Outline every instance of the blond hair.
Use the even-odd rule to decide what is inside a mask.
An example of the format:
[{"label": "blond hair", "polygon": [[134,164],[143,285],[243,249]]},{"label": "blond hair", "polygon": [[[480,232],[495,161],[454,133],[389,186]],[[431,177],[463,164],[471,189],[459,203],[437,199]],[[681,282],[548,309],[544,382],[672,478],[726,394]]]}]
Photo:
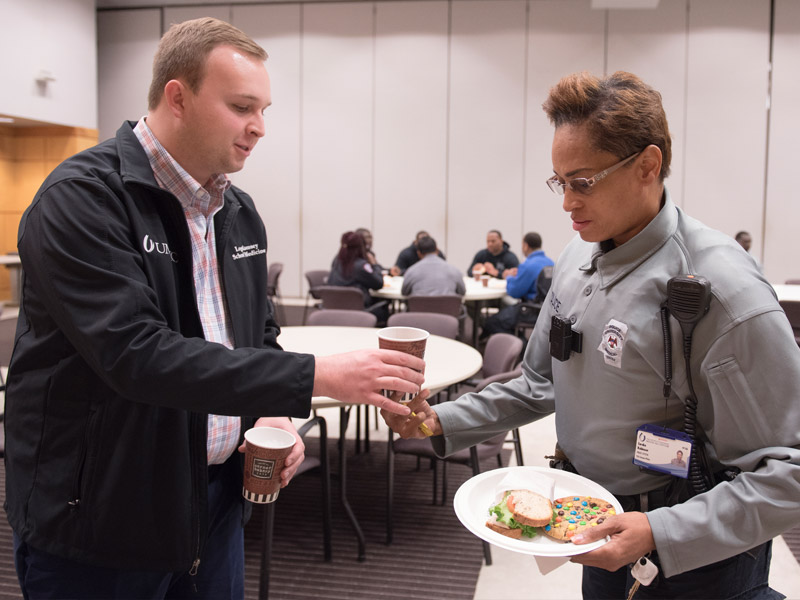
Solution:
[{"label": "blond hair", "polygon": [[197,92],[204,76],[207,57],[217,46],[228,45],[264,62],[268,56],[265,50],[239,29],[223,21],[208,16],[172,25],[161,39],[153,61],[153,75],[148,95],[148,105],[150,110],[156,109],[161,100],[166,83],[174,79],[182,79],[193,92]]},{"label": "blond hair", "polygon": [[551,123],[557,128],[563,125],[587,125],[595,149],[612,153],[622,159],[642,150],[650,145],[656,145],[662,152],[661,181],[669,175],[671,159],[671,137],[660,93],[631,73],[619,71],[602,79],[585,72],[577,73],[564,77],[551,89],[543,107]]}]

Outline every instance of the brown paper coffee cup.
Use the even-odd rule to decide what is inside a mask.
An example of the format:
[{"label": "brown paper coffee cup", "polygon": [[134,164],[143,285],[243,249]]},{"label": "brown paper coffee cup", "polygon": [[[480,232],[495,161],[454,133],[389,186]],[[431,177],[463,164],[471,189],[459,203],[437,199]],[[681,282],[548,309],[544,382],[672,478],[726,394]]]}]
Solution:
[{"label": "brown paper coffee cup", "polygon": [[256,427],[245,432],[245,459],[243,485],[243,496],[248,500],[255,503],[268,503],[273,502],[277,499],[281,485],[280,474],[283,468],[285,459],[289,456],[296,441],[295,436],[286,430],[270,427]]},{"label": "brown paper coffee cup", "polygon": [[[388,327],[378,331],[379,345],[380,349],[387,349],[399,351],[410,354],[419,358],[423,359],[425,354],[426,343],[430,333],[422,329],[410,327]],[[399,401],[404,404],[409,402],[416,397],[417,393],[405,393]],[[390,397],[393,392],[386,389],[385,394]]]}]

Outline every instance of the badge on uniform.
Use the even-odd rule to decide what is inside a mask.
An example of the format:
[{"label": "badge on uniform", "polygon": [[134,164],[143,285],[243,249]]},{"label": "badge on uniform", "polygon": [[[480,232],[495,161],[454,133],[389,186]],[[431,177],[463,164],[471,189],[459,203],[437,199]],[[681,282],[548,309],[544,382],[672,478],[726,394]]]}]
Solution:
[{"label": "badge on uniform", "polygon": [[691,455],[692,445],[691,439],[686,433],[655,425],[647,424],[638,428],[636,435],[636,444],[633,463],[643,468],[684,478],[688,478],[689,463]]},{"label": "badge on uniform", "polygon": [[622,368],[622,356],[628,329],[627,325],[612,318],[605,327],[603,333],[601,341],[597,349],[603,354],[605,363],[618,368]]}]

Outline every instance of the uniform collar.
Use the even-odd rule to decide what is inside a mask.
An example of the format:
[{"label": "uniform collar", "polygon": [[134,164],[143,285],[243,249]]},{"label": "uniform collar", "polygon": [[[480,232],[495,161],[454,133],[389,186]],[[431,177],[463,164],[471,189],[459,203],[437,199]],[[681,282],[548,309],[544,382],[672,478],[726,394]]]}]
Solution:
[{"label": "uniform collar", "polygon": [[593,243],[590,262],[582,266],[580,270],[589,273],[597,271],[600,277],[600,287],[604,289],[612,285],[633,271],[652,255],[656,253],[677,230],[678,220],[678,210],[671,200],[669,192],[665,186],[663,196],[663,206],[654,219],[639,233],[626,243],[610,250],[604,250],[605,243]]}]

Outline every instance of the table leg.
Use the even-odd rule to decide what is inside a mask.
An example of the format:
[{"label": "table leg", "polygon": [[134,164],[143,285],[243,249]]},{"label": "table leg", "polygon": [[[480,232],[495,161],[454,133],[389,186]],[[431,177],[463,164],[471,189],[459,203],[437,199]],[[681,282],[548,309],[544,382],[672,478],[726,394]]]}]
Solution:
[{"label": "table leg", "polygon": [[269,596],[269,578],[271,558],[273,543],[274,515],[275,507],[275,502],[265,504],[262,537],[263,549],[261,559],[261,563],[259,589],[259,600],[267,600]]},{"label": "table leg", "polygon": [[[365,547],[365,538],[363,532],[353,511],[346,494],[346,432],[349,419],[350,408],[341,407],[340,413],[339,454],[340,486],[340,496],[341,502],[355,532],[358,542],[358,559],[361,563],[366,560]],[[358,405],[354,405],[354,408],[358,409]]]}]

